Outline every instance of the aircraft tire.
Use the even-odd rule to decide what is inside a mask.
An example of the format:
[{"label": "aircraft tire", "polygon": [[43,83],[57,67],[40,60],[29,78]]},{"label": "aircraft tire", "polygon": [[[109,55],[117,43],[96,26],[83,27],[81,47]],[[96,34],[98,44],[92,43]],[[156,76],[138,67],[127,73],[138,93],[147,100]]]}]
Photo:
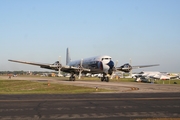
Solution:
[{"label": "aircraft tire", "polygon": [[75,77],[72,77],[72,81],[75,81]]},{"label": "aircraft tire", "polygon": [[75,77],[74,76],[70,76],[72,77],[69,77],[69,81],[75,81]]},{"label": "aircraft tire", "polygon": [[103,82],[104,81],[104,77],[101,77],[101,81]]},{"label": "aircraft tire", "polygon": [[109,82],[109,77],[106,77],[105,80],[107,82]]}]

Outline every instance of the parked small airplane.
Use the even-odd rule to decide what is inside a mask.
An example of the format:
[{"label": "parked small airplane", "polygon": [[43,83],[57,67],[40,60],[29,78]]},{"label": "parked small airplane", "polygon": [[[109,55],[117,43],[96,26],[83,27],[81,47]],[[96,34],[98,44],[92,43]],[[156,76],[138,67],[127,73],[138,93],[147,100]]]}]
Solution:
[{"label": "parked small airplane", "polygon": [[99,74],[103,74],[103,76],[101,79],[101,81],[105,81],[108,82],[109,80],[109,75],[111,75],[112,76],[115,71],[118,71],[129,72],[134,68],[140,68],[147,67],[158,66],[158,64],[150,65],[132,66],[128,63],[125,64],[119,67],[115,67],[117,66],[117,61],[115,66],[110,56],[105,55],[92,57],[84,59],[73,61],[72,62],[69,56],[69,51],[67,47],[66,58],[66,65],[64,66],[59,62],[61,61],[57,61],[53,64],[47,64],[30,62],[24,61],[12,60],[8,60],[8,61],[20,63],[34,65],[39,66],[42,68],[50,69],[52,70],[59,71],[59,75],[61,71],[68,73],[72,74],[71,75],[69,78],[70,81],[75,81],[75,75],[76,75],[80,76],[78,77],[80,80],[81,74],[81,73],[85,73]]},{"label": "parked small airplane", "polygon": [[134,75],[137,79],[138,80],[142,79],[140,78],[149,79],[156,79],[163,80],[167,80],[175,78],[179,77],[177,76],[179,75],[174,76],[170,75],[167,73],[155,71],[142,71],[144,72],[140,72],[139,74],[134,74]]}]

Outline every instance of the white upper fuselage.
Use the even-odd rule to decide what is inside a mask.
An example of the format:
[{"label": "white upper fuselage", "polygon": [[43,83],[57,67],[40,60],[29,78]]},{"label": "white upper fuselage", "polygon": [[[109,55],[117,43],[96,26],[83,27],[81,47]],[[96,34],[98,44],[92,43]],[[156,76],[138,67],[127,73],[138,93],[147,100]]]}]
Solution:
[{"label": "white upper fuselage", "polygon": [[104,55],[100,56],[98,56],[87,58],[81,60],[69,61],[71,62],[67,65],[70,66],[75,67],[79,67],[82,61],[82,66],[83,68],[90,69],[90,73],[97,73],[112,74],[108,71],[114,67],[114,65],[113,61],[112,61],[110,56]]}]

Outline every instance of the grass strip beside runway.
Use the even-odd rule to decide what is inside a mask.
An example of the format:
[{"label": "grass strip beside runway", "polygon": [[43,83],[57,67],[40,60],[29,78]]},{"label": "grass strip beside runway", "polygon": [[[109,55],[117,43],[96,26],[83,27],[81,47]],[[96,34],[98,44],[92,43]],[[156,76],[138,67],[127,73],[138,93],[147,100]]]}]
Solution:
[{"label": "grass strip beside runway", "polygon": [[101,92],[108,92],[109,90],[102,89],[98,89],[98,91],[96,88],[82,87],[78,86],[68,85],[57,84],[51,83],[48,85],[48,82],[36,82],[32,81],[18,80],[0,80],[0,94],[71,94],[84,93]]}]

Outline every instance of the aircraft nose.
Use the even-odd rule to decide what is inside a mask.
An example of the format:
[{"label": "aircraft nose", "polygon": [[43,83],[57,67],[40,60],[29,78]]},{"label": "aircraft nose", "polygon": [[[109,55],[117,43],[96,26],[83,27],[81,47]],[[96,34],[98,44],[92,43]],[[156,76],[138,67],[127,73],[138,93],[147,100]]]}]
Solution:
[{"label": "aircraft nose", "polygon": [[109,69],[113,69],[114,65],[114,62],[112,60],[108,63],[106,64],[111,68]]}]

